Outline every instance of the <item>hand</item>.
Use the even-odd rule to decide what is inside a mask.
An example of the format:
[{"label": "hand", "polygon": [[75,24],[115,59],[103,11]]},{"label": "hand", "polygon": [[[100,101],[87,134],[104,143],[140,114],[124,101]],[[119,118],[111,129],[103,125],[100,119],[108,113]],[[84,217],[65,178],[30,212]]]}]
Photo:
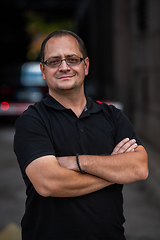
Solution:
[{"label": "hand", "polygon": [[117,154],[129,152],[134,152],[137,147],[137,144],[135,139],[129,140],[129,138],[126,138],[124,139],[116,145],[116,146],[111,154],[111,155],[115,155]]}]

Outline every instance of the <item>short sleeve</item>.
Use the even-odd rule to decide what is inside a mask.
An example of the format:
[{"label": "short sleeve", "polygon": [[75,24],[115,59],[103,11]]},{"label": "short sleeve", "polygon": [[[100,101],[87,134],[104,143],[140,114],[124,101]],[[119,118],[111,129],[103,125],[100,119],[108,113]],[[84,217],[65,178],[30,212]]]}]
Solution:
[{"label": "short sleeve", "polygon": [[134,130],[133,126],[130,121],[122,111],[118,109],[116,109],[116,132],[115,145],[117,145],[122,139],[123,141],[123,139],[128,137],[130,139],[135,139],[138,145],[142,145],[142,144],[138,138]]},{"label": "short sleeve", "polygon": [[15,126],[14,149],[14,150],[22,172],[24,172],[27,165],[37,158],[47,155],[55,155],[55,153],[52,142],[45,126],[41,120],[37,118],[31,116],[25,115],[23,115],[16,121]]}]

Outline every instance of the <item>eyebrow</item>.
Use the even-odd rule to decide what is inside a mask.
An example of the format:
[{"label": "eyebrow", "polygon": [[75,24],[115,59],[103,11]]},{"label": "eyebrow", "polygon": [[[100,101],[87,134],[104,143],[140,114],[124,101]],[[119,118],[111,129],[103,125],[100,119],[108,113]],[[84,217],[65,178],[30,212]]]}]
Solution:
[{"label": "eyebrow", "polygon": [[[67,54],[69,55],[65,55],[65,57],[74,57],[72,56],[79,57],[75,54]],[[62,57],[60,56],[52,56],[48,59],[53,58],[58,58],[58,59]]]}]

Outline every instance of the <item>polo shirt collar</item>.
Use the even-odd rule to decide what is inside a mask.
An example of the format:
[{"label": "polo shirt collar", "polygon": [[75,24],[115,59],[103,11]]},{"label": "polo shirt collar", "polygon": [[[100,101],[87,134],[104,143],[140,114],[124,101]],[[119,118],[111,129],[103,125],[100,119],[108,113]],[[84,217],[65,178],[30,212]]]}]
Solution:
[{"label": "polo shirt collar", "polygon": [[[96,113],[102,110],[102,108],[101,104],[96,102],[97,101],[93,101],[90,97],[85,98],[87,99],[87,103],[86,108],[87,106],[87,111],[84,111],[84,114],[87,115],[92,113]],[[48,93],[46,98],[42,100],[45,105],[49,107],[53,108],[57,110],[66,110],[66,108],[62,105],[50,95]]]},{"label": "polo shirt collar", "polygon": [[46,98],[42,100],[44,104],[48,106],[57,110],[66,110],[66,108],[62,105],[55,99],[49,94],[48,93]]},{"label": "polo shirt collar", "polygon": [[89,113],[96,113],[102,110],[102,105],[99,103],[98,103],[89,97],[87,97],[87,109]]}]

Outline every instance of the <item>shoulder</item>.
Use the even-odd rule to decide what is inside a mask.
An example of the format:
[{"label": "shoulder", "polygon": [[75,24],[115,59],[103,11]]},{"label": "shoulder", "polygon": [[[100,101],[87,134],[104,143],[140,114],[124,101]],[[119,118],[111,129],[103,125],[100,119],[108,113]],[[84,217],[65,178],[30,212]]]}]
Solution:
[{"label": "shoulder", "polygon": [[22,113],[20,117],[18,117],[17,121],[16,119],[15,126],[16,126],[22,123],[26,124],[32,121],[34,122],[35,121],[41,122],[43,118],[44,119],[46,115],[46,110],[43,103],[43,100],[39,102],[34,103],[36,104],[30,105],[29,105],[27,109]]},{"label": "shoulder", "polygon": [[104,114],[107,119],[111,119],[110,120],[115,126],[117,128],[123,125],[132,125],[130,121],[126,115],[122,112],[122,110],[111,104],[106,104],[108,103],[98,101],[94,101],[95,103],[93,104],[98,104],[101,109],[102,109]]},{"label": "shoulder", "polygon": [[116,118],[118,119],[122,113],[122,111],[115,106],[111,104],[105,103],[107,102],[95,101],[93,99],[94,104],[96,104],[103,110],[105,114],[109,116],[109,117]]},{"label": "shoulder", "polygon": [[23,112],[21,116],[23,117],[24,116],[35,116],[39,114],[39,112],[40,114],[43,107],[43,100],[39,102],[37,102],[34,104],[33,105],[29,105],[27,109]]},{"label": "shoulder", "polygon": [[115,120],[118,125],[121,123],[125,123],[124,124],[127,122],[130,123],[130,121],[126,115],[124,114],[122,110],[113,105],[109,105],[105,103],[103,103],[103,107],[105,112],[109,114],[109,116]]}]

